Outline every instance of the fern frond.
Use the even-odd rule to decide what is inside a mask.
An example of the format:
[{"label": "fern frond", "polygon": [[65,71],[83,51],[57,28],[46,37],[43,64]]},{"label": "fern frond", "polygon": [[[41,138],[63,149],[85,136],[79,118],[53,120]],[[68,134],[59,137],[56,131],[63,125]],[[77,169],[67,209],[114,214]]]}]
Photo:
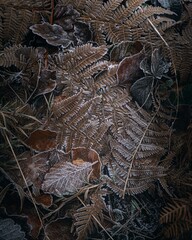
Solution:
[{"label": "fern frond", "polygon": [[[175,21],[170,21],[170,18],[164,16],[174,15],[174,13],[168,10],[158,7],[146,6],[142,5],[147,1],[143,0],[134,1],[136,0],[127,1],[125,6],[122,3],[122,1],[116,1],[112,0],[108,1],[102,5],[100,1],[90,0],[86,3],[85,11],[80,18],[86,22],[91,22],[92,27],[94,30],[97,42],[98,41],[102,40],[105,35],[107,37],[105,38],[113,43],[118,43],[122,41],[135,41],[150,42],[154,43],[159,41],[159,36],[154,29],[155,26],[156,30],[163,22],[169,22],[169,24],[163,26],[171,27]],[[153,26],[145,27],[149,23],[149,19],[153,24]],[[157,18],[160,21],[156,21]],[[163,18],[160,17],[163,16]]]},{"label": "fern frond", "polygon": [[31,47],[24,47],[20,45],[12,45],[14,46],[5,48],[0,54],[0,66],[7,67],[9,67],[13,65],[22,70],[26,68],[27,67],[31,69],[38,65],[38,63],[37,50]]},{"label": "fern frond", "polygon": [[1,3],[3,5],[6,7],[12,7],[12,6],[16,8],[17,9],[27,9],[38,8],[42,10],[43,9],[48,9],[46,10],[50,9],[51,4],[49,0],[35,0],[32,2],[29,0],[18,0],[14,1],[10,0],[2,0]]},{"label": "fern frond", "polygon": [[190,207],[191,204],[189,199],[185,200],[180,198],[178,202],[178,200],[174,200],[170,203],[162,210],[160,218],[160,222],[161,224],[165,224],[163,231],[164,236],[168,238],[172,238],[174,237],[178,238],[186,231],[190,231],[188,230],[192,228],[191,205]]},{"label": "fern frond", "polygon": [[191,216],[190,212],[189,207],[188,205],[182,202],[177,201],[173,201],[173,202],[168,204],[168,206],[163,209],[160,218],[160,223],[166,223],[173,222],[181,220],[186,220],[190,222]]},{"label": "fern frond", "polygon": [[[118,186],[120,196],[124,196],[122,194],[125,188],[125,184],[127,184],[126,189],[126,193],[131,194],[136,194],[146,190],[151,186],[152,186],[154,181],[160,178],[164,179],[166,175],[166,169],[162,166],[159,165],[161,157],[166,153],[166,149],[169,138],[169,127],[164,125],[153,122],[149,123],[150,122],[148,114],[142,110],[137,112],[134,109],[130,103],[126,105],[129,110],[127,119],[126,120],[126,125],[122,125],[122,129],[119,134],[118,131],[112,132],[112,136],[110,140],[111,155],[109,163],[110,169],[109,173],[112,180],[114,184]],[[159,134],[162,136],[164,141],[159,140]],[[110,182],[110,188],[112,185]]]},{"label": "fern frond", "polygon": [[73,5],[77,10],[83,10],[85,8],[85,4],[87,0],[59,0],[58,3],[59,5],[63,6],[67,6],[69,4]]},{"label": "fern frond", "polygon": [[78,209],[76,213],[74,215],[76,221],[74,224],[76,228],[76,231],[78,236],[77,240],[86,239],[87,235],[88,235],[93,232],[94,228],[98,226],[100,226],[103,221],[103,211],[105,208],[105,204],[102,198],[98,195],[96,196],[94,196],[93,203],[89,205],[87,205]]}]

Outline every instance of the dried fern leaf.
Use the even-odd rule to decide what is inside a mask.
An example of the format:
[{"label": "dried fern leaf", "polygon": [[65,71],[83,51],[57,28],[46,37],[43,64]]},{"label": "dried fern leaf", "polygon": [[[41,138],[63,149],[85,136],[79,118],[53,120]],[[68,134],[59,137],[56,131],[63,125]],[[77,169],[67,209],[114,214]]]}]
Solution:
[{"label": "dried fern leaf", "polygon": [[[106,39],[114,43],[117,43],[123,41],[136,41],[138,40],[144,42],[159,42],[159,36],[154,28],[158,29],[159,26],[164,22],[170,22],[166,26],[171,28],[173,21],[164,15],[170,15],[175,14],[168,10],[158,7],[146,6],[148,5],[142,6],[146,1],[141,0],[135,1],[136,0],[127,1],[125,5],[121,4],[122,1],[117,1],[111,0],[102,5],[100,1],[95,1],[91,0],[87,1],[85,11],[81,17],[85,22],[90,21],[95,33],[96,41],[103,41],[103,36],[106,36]],[[149,23],[150,20],[153,25],[145,29],[145,25]],[[158,15],[158,18],[163,16],[162,20],[156,21]]]},{"label": "dried fern leaf", "polygon": [[[77,147],[89,147],[93,146],[96,150],[99,146],[101,149],[101,142],[110,125],[107,119],[102,123],[96,115],[94,115],[96,105],[100,102],[100,97],[96,97],[86,101],[83,96],[82,91],[78,93],[61,101],[56,101],[53,105],[52,110],[57,120],[57,128],[59,133],[57,139],[58,144],[63,146],[67,152],[72,148]],[[53,123],[50,123],[50,127],[55,126],[54,117],[53,119]],[[102,128],[102,131],[98,130]],[[90,118],[91,114],[93,116]]]},{"label": "dried fern leaf", "polygon": [[70,4],[74,6],[77,10],[83,10],[85,8],[85,4],[87,0],[59,0],[58,3],[58,4],[62,6],[66,6]]},{"label": "dried fern leaf", "polygon": [[56,65],[57,65],[62,69],[69,72],[68,73],[68,74],[72,73],[73,75],[78,74],[84,70],[84,69],[100,59],[107,53],[107,49],[106,46],[95,47],[91,46],[93,45],[89,43],[84,45],[76,47],[76,48],[68,53],[64,54],[60,54],[56,56],[55,55],[55,59]]},{"label": "dried fern leaf", "polygon": [[[189,24],[182,29],[182,33],[180,35],[179,33],[174,31],[174,29],[167,31],[165,38],[170,46],[170,50],[164,49],[165,53],[170,59],[172,62],[172,70],[173,74],[177,73],[179,77],[181,82],[186,82],[189,78],[191,72],[192,62],[192,49],[191,45],[192,37],[192,32],[191,25]],[[187,57],[187,61],[183,61],[183,59]]]},{"label": "dried fern leaf", "polygon": [[160,218],[160,222],[161,224],[164,223],[174,222],[179,220],[183,220],[190,221],[191,217],[188,205],[182,202],[177,201],[173,201],[173,202],[168,204],[168,206],[163,209]]},{"label": "dried fern leaf", "polygon": [[11,41],[11,43],[15,44],[19,44],[23,38],[26,33],[28,32],[28,28],[31,22],[32,16],[32,12],[28,10],[18,10],[12,7],[7,7],[4,9],[3,22],[3,27],[4,31],[3,36],[4,41]]},{"label": "dried fern leaf", "polygon": [[179,239],[179,237],[183,234],[185,233],[183,232],[188,232],[191,228],[191,223],[189,222],[175,222],[171,224],[169,224],[163,229],[163,233],[164,237],[168,238],[169,239],[174,238]]},{"label": "dried fern leaf", "polygon": [[170,203],[164,208],[163,209],[160,216],[160,222],[161,224],[165,224],[163,231],[164,236],[168,238],[172,238],[174,237],[178,238],[182,235],[181,234],[191,229],[192,225],[191,210],[190,205],[190,201],[189,199],[185,200],[179,199],[181,200],[174,200]]},{"label": "dried fern leaf", "polygon": [[78,209],[76,213],[74,215],[76,221],[74,224],[76,228],[76,231],[78,236],[77,240],[86,239],[87,236],[93,231],[95,227],[99,225],[100,226],[103,220],[103,210],[105,209],[105,205],[103,199],[98,195],[94,197],[94,199],[93,204],[84,206],[84,207]]},{"label": "dried fern leaf", "polygon": [[[125,121],[126,125],[122,125],[121,130],[112,132],[112,135],[110,139],[111,157],[109,157],[109,174],[113,183],[109,182],[110,187],[113,188],[114,184],[118,186],[118,188],[114,188],[114,191],[118,191],[121,197],[124,191],[129,194],[136,194],[146,190],[152,185],[154,181],[160,178],[164,179],[166,175],[166,169],[162,166],[159,165],[161,157],[166,153],[166,149],[169,137],[169,127],[161,124],[158,124],[154,122],[150,122],[150,118],[148,114],[143,110],[137,112],[136,109],[132,108],[130,103],[125,106],[129,109],[127,119]],[[164,137],[163,141],[159,140],[159,134]]]},{"label": "dried fern leaf", "polygon": [[33,68],[33,67],[38,65],[38,59],[37,52],[34,48],[30,47],[24,47],[20,45],[13,45],[12,47],[6,48],[0,53],[0,66],[7,67],[9,67],[13,65],[17,67],[18,69],[22,69],[21,70],[26,68],[26,66]]},{"label": "dried fern leaf", "polygon": [[13,6],[18,9],[23,9],[40,8],[41,10],[44,9],[50,9],[51,4],[49,0],[35,0],[32,2],[29,0],[18,0],[14,1],[10,0],[1,0],[1,4],[5,6],[6,7]]}]

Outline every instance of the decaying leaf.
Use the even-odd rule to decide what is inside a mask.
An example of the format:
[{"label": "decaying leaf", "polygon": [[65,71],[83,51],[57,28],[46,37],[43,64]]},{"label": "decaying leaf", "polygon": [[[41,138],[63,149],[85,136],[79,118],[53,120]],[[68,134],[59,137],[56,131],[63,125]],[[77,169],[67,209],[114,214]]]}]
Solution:
[{"label": "decaying leaf", "polygon": [[63,47],[67,47],[71,42],[68,35],[66,31],[64,31],[62,27],[60,25],[54,24],[52,25],[46,22],[45,22],[41,24],[36,24],[30,27],[34,34],[36,34],[40,36],[46,40],[48,44],[55,46],[59,46],[62,45]]},{"label": "decaying leaf", "polygon": [[136,42],[132,43],[125,41],[124,41],[114,46],[110,53],[110,60],[112,61],[119,62],[123,60],[124,58],[129,57],[135,55],[141,51],[143,47],[141,43],[140,42]]},{"label": "decaying leaf", "polygon": [[130,84],[137,79],[142,75],[142,72],[140,68],[140,63],[143,58],[144,54],[143,55],[142,51],[136,54],[125,58],[120,62],[117,72],[117,76],[120,84],[124,84],[128,83]]},{"label": "decaying leaf", "polygon": [[57,144],[56,139],[57,133],[49,130],[35,130],[26,141],[25,143],[31,148],[37,151],[45,151],[50,150],[55,148]]},{"label": "decaying leaf", "polygon": [[92,171],[92,165],[94,165],[94,163],[84,162],[82,164],[78,165],[73,164],[70,162],[60,162],[56,164],[55,164],[45,176],[45,179],[42,185],[42,189],[44,192],[48,192],[54,194],[58,196],[73,194],[79,190],[82,187],[89,182],[89,177]]},{"label": "decaying leaf", "polygon": [[43,206],[45,208],[49,208],[53,203],[53,199],[52,195],[48,194],[43,194],[43,193],[37,196],[34,196],[35,202],[39,205]]}]

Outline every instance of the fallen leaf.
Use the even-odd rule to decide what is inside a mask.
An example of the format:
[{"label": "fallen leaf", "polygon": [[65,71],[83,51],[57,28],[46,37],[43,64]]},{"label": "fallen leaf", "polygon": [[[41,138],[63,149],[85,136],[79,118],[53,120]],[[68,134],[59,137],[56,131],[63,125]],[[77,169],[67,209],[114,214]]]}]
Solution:
[{"label": "fallen leaf", "polygon": [[118,68],[117,73],[118,80],[120,84],[125,84],[129,83],[130,84],[132,83],[140,77],[141,77],[142,73],[141,69],[140,68],[140,63],[142,60],[144,55],[142,51],[138,53],[129,57],[124,58],[119,64]]},{"label": "fallen leaf", "polygon": [[34,196],[35,202],[39,205],[43,206],[44,208],[48,208],[52,205],[53,201],[53,199],[52,195],[48,194],[43,194],[43,193],[37,196]]},{"label": "fallen leaf", "polygon": [[96,151],[92,149],[88,149],[84,147],[76,147],[78,148],[73,148],[71,152],[72,158],[72,162],[75,164],[74,162],[82,160],[85,162],[94,163],[96,163],[92,166],[93,170],[90,176],[90,180],[94,179],[98,179],[100,178],[101,170],[101,163],[99,155]]},{"label": "fallen leaf", "polygon": [[54,194],[58,196],[68,195],[76,193],[78,190],[89,182],[89,177],[92,170],[92,166],[94,163],[85,162],[78,166],[78,165],[73,164],[70,162],[60,162],[56,164],[55,164],[45,176],[45,179],[42,185],[42,190],[49,193]]},{"label": "fallen leaf", "polygon": [[34,34],[36,34],[40,36],[47,41],[47,43],[54,46],[58,46],[62,45],[63,47],[67,47],[71,42],[71,40],[70,40],[67,32],[63,30],[63,29],[60,25],[54,24],[52,25],[47,22],[45,22],[41,24],[36,24],[31,26],[30,28]]},{"label": "fallen leaf", "polygon": [[45,151],[50,150],[55,148],[57,144],[56,139],[57,133],[49,130],[35,130],[26,141],[25,143],[31,148],[37,151]]}]

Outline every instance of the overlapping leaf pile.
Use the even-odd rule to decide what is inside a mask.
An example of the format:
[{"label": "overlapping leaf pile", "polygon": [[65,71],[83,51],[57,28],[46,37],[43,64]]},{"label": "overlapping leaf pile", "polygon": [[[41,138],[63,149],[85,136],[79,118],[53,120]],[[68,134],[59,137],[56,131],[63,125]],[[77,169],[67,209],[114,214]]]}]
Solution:
[{"label": "overlapping leaf pile", "polygon": [[[70,0],[46,1],[37,0],[33,2],[19,0],[14,2],[10,1],[0,1],[0,82],[1,86],[0,107],[0,138],[1,160],[0,169],[2,177],[0,179],[0,235],[2,239],[76,239],[80,240],[96,238],[101,239],[158,239],[176,237],[183,231],[185,239],[190,233],[192,224],[191,217],[191,146],[191,78],[192,54],[191,1],[174,1],[174,4],[169,1],[123,0]],[[159,226],[158,221],[166,226],[162,230]],[[173,196],[178,196],[173,200],[169,199]]]}]

